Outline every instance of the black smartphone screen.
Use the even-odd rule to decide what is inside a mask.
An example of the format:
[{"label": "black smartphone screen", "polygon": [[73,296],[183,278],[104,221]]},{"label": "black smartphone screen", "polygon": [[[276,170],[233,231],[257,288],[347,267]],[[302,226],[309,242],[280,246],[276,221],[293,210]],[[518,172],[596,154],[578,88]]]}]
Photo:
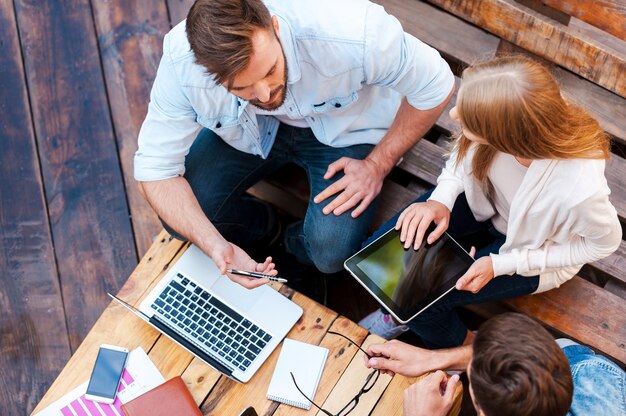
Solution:
[{"label": "black smartphone screen", "polygon": [[115,397],[126,359],[128,353],[111,349],[101,347],[99,351],[89,383],[87,390],[87,394],[111,399]]}]

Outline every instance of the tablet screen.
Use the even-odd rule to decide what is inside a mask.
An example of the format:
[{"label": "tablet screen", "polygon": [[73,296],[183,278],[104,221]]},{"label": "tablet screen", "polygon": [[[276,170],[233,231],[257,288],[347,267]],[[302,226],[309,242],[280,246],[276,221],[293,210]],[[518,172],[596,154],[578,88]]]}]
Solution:
[{"label": "tablet screen", "polygon": [[473,262],[468,253],[446,233],[431,245],[423,243],[417,251],[412,248],[405,250],[399,238],[399,232],[392,229],[346,261],[345,267],[391,312],[402,321],[409,320],[451,289]]}]

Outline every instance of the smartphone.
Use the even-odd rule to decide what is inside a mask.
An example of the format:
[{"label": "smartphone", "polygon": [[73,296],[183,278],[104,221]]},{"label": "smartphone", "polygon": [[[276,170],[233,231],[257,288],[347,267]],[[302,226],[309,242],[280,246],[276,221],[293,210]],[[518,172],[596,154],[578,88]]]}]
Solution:
[{"label": "smartphone", "polygon": [[117,393],[118,387],[126,361],[128,354],[128,349],[121,347],[105,344],[101,344],[90,378],[85,396],[88,400],[106,403],[113,403]]}]

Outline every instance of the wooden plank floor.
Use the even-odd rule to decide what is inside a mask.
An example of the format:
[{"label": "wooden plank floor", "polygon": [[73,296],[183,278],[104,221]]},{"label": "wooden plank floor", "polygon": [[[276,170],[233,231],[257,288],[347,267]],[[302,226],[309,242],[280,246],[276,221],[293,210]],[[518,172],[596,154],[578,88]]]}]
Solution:
[{"label": "wooden plank floor", "polygon": [[132,156],[136,148],[137,133],[145,115],[150,88],[160,59],[163,34],[185,17],[192,0],[137,2],[117,0],[70,0],[63,2],[39,2],[0,0],[0,133],[0,264],[2,272],[0,291],[0,368],[4,369],[0,389],[0,415],[29,414],[108,303],[107,291],[117,292],[160,229],[158,221],[139,195],[132,179]]},{"label": "wooden plank floor", "polygon": [[[124,0],[75,0],[40,2],[21,0],[0,0],[0,367],[3,371],[0,383],[0,416],[29,414],[109,302],[105,292],[117,292],[161,228],[157,219],[139,194],[132,176],[132,157],[136,148],[136,138],[147,109],[149,92],[160,59],[163,34],[185,17],[192,0],[154,0],[147,2]],[[344,277],[330,283],[328,306],[354,320],[374,307],[373,299],[350,279]],[[621,128],[623,120],[609,120],[615,123],[604,126],[610,132]],[[403,2],[385,2],[404,6]]]},{"label": "wooden plank floor", "polygon": [[[21,415],[30,413],[109,302],[106,292],[117,292],[161,229],[158,220],[139,194],[132,175],[132,165],[138,131],[145,116],[150,90],[160,58],[163,35],[185,17],[192,0],[157,0],[146,2],[115,0],[70,0],[63,2],[39,2],[0,0],[0,171],[0,367],[4,370],[0,389],[0,415]],[[334,284],[335,293],[359,290],[361,315],[376,306],[370,298],[350,280],[343,278]],[[343,296],[333,295],[328,301],[343,315],[350,306]]]}]

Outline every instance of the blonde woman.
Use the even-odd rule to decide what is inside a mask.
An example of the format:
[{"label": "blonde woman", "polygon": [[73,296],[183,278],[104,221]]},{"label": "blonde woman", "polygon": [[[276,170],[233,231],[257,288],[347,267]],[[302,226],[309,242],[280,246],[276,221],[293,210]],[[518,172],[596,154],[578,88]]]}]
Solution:
[{"label": "blonde woman", "polygon": [[[457,288],[407,325],[431,348],[447,348],[471,342],[472,336],[454,310],[459,306],[545,291],[556,288],[576,274],[584,264],[606,257],[617,249],[621,240],[621,227],[615,210],[609,201],[610,192],[604,175],[605,163],[610,154],[609,140],[596,121],[582,109],[563,99],[558,84],[546,68],[531,59],[520,57],[504,57],[471,67],[464,71],[456,105],[450,112],[451,117],[460,122],[461,130],[454,142],[450,156],[432,191],[419,199],[382,227],[380,233],[395,226],[406,248],[419,247],[425,237],[430,244],[447,230],[452,236],[475,246],[475,263],[456,283]],[[388,315],[377,310],[360,322],[371,331],[387,338],[393,338],[408,328],[396,325]],[[425,236],[426,229],[434,221],[435,230]],[[479,234],[485,240],[478,244]]]}]

